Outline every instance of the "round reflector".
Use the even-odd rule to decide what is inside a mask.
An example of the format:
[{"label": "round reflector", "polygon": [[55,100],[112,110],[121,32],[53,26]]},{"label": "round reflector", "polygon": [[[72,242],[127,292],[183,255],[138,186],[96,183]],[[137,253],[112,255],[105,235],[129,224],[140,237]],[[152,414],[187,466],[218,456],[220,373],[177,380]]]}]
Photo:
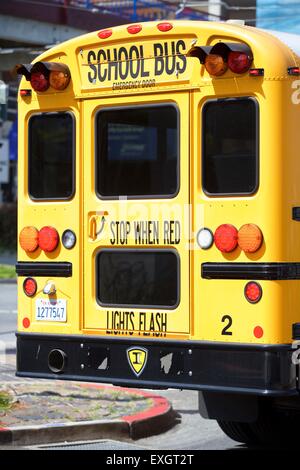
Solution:
[{"label": "round reflector", "polygon": [[55,250],[57,246],[59,241],[59,237],[58,233],[55,228],[47,226],[42,228],[39,232],[39,245],[42,250],[46,252],[51,252]]},{"label": "round reflector", "polygon": [[213,233],[207,228],[201,228],[197,234],[197,242],[199,246],[203,249],[208,249],[212,246],[214,239]]},{"label": "round reflector", "polygon": [[25,317],[22,322],[24,328],[29,328],[30,324],[30,319],[26,317]]},{"label": "round reflector", "polygon": [[35,227],[31,226],[27,226],[22,229],[19,236],[19,241],[21,248],[27,252],[34,252],[38,247],[39,246],[38,241],[39,232],[38,231]]},{"label": "round reflector", "polygon": [[227,64],[224,60],[222,56],[215,54],[210,54],[206,56],[204,65],[207,71],[210,75],[217,76],[223,75],[226,72],[227,68]]},{"label": "round reflector", "polygon": [[261,286],[257,282],[251,281],[252,282],[248,282],[245,287],[244,292],[246,299],[251,303],[256,303],[261,299],[262,295],[262,290]]},{"label": "round reflector", "polygon": [[68,73],[61,71],[56,71],[54,70],[50,72],[49,80],[50,84],[54,89],[59,90],[64,90],[68,85],[70,81],[70,76]]},{"label": "round reflector", "polygon": [[49,88],[50,84],[48,79],[43,72],[35,72],[31,74],[30,82],[33,89],[38,92],[43,92],[47,90]]},{"label": "round reflector", "polygon": [[215,244],[220,251],[226,253],[233,251],[236,247],[238,242],[238,232],[236,228],[232,225],[230,224],[221,224],[216,230],[214,236]]},{"label": "round reflector", "polygon": [[259,339],[260,338],[263,336],[264,332],[262,327],[258,326],[256,326],[253,331],[254,336]]},{"label": "round reflector", "polygon": [[242,74],[248,71],[251,65],[253,59],[243,52],[233,51],[231,51],[228,56],[228,66],[231,71],[238,74]]},{"label": "round reflector", "polygon": [[261,246],[263,240],[263,236],[261,231],[257,225],[253,224],[244,224],[240,229],[238,233],[238,245],[244,252],[249,253],[253,253],[257,251]]},{"label": "round reflector", "polygon": [[25,294],[30,297],[34,296],[37,290],[37,284],[34,278],[26,278],[23,283],[23,289]]}]

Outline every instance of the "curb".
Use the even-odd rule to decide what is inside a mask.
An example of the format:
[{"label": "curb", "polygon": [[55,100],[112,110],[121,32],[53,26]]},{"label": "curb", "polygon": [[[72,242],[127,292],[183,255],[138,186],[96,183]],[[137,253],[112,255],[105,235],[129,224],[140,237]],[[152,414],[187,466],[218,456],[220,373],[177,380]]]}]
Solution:
[{"label": "curb", "polygon": [[140,390],[92,384],[82,384],[83,387],[88,388],[92,387],[126,391],[138,395],[152,399],[153,403],[149,409],[134,415],[124,416],[117,420],[86,421],[66,423],[58,423],[42,425],[26,426],[16,426],[8,428],[0,428],[0,445],[21,446],[56,443],[67,441],[77,441],[105,439],[116,439],[127,441],[162,433],[174,426],[176,422],[177,415],[166,398],[146,392]]}]

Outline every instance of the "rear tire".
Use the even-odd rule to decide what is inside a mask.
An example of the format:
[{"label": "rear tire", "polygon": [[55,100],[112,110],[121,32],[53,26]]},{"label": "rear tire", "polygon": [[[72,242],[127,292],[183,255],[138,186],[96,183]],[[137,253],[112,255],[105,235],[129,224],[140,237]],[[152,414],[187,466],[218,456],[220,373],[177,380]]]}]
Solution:
[{"label": "rear tire", "polygon": [[290,410],[286,413],[271,409],[264,409],[257,420],[252,423],[247,423],[227,421],[218,421],[219,426],[227,436],[236,441],[249,445],[262,445],[266,446],[275,445],[281,447],[287,447],[293,444],[297,441],[297,437],[300,421],[300,416],[298,412]]},{"label": "rear tire", "polygon": [[249,423],[244,423],[228,421],[218,421],[218,423],[223,432],[230,438],[235,441],[249,445],[259,444],[259,440],[252,431]]}]

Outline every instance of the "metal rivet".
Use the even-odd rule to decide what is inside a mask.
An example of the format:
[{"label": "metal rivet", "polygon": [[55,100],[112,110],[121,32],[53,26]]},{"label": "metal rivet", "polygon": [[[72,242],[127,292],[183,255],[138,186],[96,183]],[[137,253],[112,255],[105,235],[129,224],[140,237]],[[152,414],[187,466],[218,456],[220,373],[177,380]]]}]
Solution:
[{"label": "metal rivet", "polygon": [[84,363],[83,365],[82,363],[80,367],[82,368],[80,369],[82,369],[86,368],[85,367]]},{"label": "metal rivet", "polygon": [[188,375],[191,376],[193,375],[193,372],[191,371],[189,371]]},{"label": "metal rivet", "polygon": [[84,344],[82,342],[80,345],[81,350],[82,349],[84,348]]},{"label": "metal rivet", "polygon": [[192,350],[190,348],[188,351],[189,356],[190,355],[192,355]]}]

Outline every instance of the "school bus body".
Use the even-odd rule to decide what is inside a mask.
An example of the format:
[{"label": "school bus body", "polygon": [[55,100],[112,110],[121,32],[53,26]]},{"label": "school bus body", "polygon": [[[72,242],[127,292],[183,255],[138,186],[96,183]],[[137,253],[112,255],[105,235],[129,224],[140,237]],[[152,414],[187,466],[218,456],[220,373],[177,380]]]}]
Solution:
[{"label": "school bus body", "polygon": [[[139,34],[130,34],[125,26],[113,28],[110,37],[101,40],[95,32],[59,45],[39,56],[38,61],[61,62],[69,66],[72,83],[62,92],[49,91],[19,98],[19,231],[28,224],[37,227],[54,226],[60,235],[69,228],[76,234],[77,242],[73,249],[67,251],[61,243],[51,254],[40,250],[28,253],[19,247],[17,268],[19,309],[18,340],[18,375],[95,381],[146,387],[179,387],[230,395],[285,397],[298,395],[296,367],[292,362],[292,325],[298,322],[300,304],[300,225],[295,214],[300,201],[299,130],[300,107],[294,104],[295,77],[288,75],[288,68],[299,66],[299,58],[284,44],[269,34],[253,28],[219,23],[173,21],[173,28],[165,32],[159,31],[156,23],[144,23]],[[179,158],[178,185],[172,196],[100,197],[95,188],[98,171],[95,165],[98,126],[102,118],[109,119],[110,111],[128,111],[142,107],[177,117]],[[256,117],[257,159],[256,189],[249,195],[212,195],[203,189],[202,155],[204,143],[202,129],[206,104],[219,100],[237,100],[246,98],[251,100]],[[98,256],[112,250],[119,252],[166,252],[175,256],[172,262],[177,263],[179,292],[172,308],[136,305],[106,305],[100,301],[97,289],[99,273]],[[28,194],[28,176],[29,120],[38,113],[70,112],[74,127],[74,191],[68,200],[36,200]],[[194,47],[210,46],[218,42],[247,44],[253,52],[253,68],[264,68],[264,76],[237,75],[229,70],[220,77],[211,77],[197,58],[186,55]],[[263,243],[256,253],[246,253],[239,248],[224,254],[213,245],[205,251],[196,243],[196,234],[202,226],[214,232],[222,224],[231,224],[238,228],[248,223],[257,224],[263,235]],[[36,299],[49,298],[42,290],[50,279],[55,283],[57,298],[67,301],[67,318],[65,322],[36,320]],[[259,281],[263,293],[260,301],[254,304],[247,301],[243,292],[248,281]],[[66,359],[63,370],[56,373],[49,369],[49,355],[52,350],[64,351]],[[34,297],[27,297],[22,289],[25,276],[35,277],[38,289]],[[130,355],[131,349],[143,362],[142,371],[134,369]],[[23,77],[20,89],[31,88]],[[241,411],[244,405],[239,408],[239,418],[251,419]]]}]

